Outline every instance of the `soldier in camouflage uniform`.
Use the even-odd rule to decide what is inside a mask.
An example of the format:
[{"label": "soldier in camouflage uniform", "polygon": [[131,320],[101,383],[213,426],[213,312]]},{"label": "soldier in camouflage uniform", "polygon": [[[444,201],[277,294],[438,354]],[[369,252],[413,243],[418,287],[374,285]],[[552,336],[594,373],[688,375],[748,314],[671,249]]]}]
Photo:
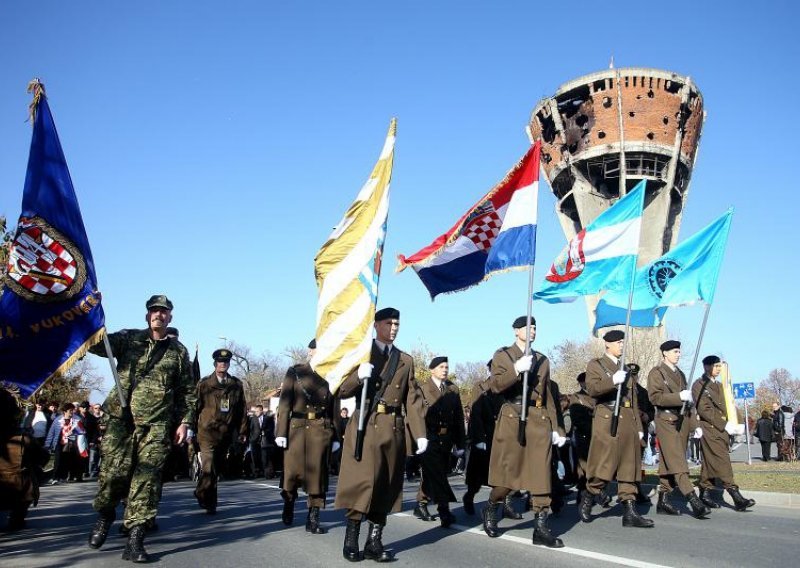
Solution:
[{"label": "soldier in camouflage uniform", "polygon": [[[128,498],[123,525],[129,530],[128,541],[121,558],[135,562],[147,562],[149,558],[143,544],[146,522],[156,517],[161,485],[161,472],[170,449],[170,433],[174,430],[177,445],[185,440],[188,427],[194,420],[196,397],[188,351],[176,338],[167,336],[167,327],[172,319],[173,303],[165,295],[154,295],[146,302],[148,330],[123,330],[108,336],[117,365],[121,386],[129,404],[123,410],[115,388],[104,402],[107,429],[104,435],[99,486],[93,505],[99,516],[89,538],[90,548],[101,548],[116,517],[116,507],[123,498]],[[106,356],[102,344],[90,349],[97,355]]]}]

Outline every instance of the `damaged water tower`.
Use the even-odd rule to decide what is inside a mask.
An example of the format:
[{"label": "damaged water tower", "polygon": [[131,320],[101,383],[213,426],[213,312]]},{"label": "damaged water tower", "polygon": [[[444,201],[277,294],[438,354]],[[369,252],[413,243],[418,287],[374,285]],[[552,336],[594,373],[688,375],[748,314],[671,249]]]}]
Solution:
[{"label": "damaged water tower", "polygon": [[[669,251],[676,243],[704,120],[703,100],[700,92],[689,78],[665,71],[646,68],[621,68],[601,71],[575,79],[561,86],[552,97],[541,100],[532,112],[529,127],[531,138],[542,138],[542,165],[557,202],[556,209],[564,233],[569,240],[642,179],[648,180],[638,265],[642,266]],[[594,323],[593,311],[598,298],[589,297],[587,301],[591,329]]]}]

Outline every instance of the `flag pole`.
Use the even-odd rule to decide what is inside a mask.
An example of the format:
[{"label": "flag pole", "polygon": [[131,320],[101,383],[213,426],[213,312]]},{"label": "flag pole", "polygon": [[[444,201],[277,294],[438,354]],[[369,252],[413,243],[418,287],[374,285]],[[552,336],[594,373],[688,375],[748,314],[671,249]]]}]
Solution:
[{"label": "flag pole", "polygon": [[[634,266],[631,275],[625,326],[623,348],[620,361],[620,370],[625,371],[625,360],[629,341],[630,323],[636,271],[636,260],[634,260]],[[625,383],[620,383],[617,388],[616,398],[614,412],[611,423],[611,436],[616,437],[618,425],[619,417],[622,386]],[[638,259],[638,251],[635,258]],[[626,376],[626,381],[629,379]]]},{"label": "flag pole", "polygon": [[106,353],[111,369],[116,386],[121,408],[127,407],[128,403],[121,384],[112,350],[110,342],[107,333],[103,333],[103,340]]},{"label": "flag pole", "polygon": [[[712,304],[706,304],[704,316],[694,354],[690,373],[687,382],[687,387],[693,379],[694,374],[699,354],[700,347],[702,343],[711,305]],[[688,406],[688,402],[684,400],[676,425],[676,431],[681,429],[685,414]]]}]

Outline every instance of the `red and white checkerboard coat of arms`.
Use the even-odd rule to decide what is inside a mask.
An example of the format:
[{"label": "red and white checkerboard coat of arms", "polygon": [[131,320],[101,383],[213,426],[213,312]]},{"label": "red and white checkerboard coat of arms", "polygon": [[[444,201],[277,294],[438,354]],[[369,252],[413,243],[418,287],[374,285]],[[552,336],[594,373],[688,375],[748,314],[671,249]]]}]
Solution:
[{"label": "red and white checkerboard coat of arms", "polygon": [[491,247],[502,226],[502,220],[494,209],[490,203],[478,209],[473,213],[472,218],[468,219],[461,233],[468,238],[481,250],[488,251]]},{"label": "red and white checkerboard coat of arms", "polygon": [[15,237],[10,246],[5,284],[16,293],[29,300],[40,301],[51,301],[68,299],[81,290],[85,281],[86,270],[82,255],[71,242],[42,219],[37,217],[29,218],[21,217]]}]

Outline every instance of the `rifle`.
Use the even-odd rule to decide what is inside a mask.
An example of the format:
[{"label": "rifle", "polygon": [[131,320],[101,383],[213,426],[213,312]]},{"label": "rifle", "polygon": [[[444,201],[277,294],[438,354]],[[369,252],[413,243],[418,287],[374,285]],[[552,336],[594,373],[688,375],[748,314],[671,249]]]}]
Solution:
[{"label": "rifle", "polygon": [[384,393],[396,371],[399,361],[400,353],[397,348],[393,348],[389,356],[389,360],[386,369],[386,373],[381,375],[383,385],[380,393],[376,392],[370,404],[369,412],[364,412],[367,396],[368,384],[372,377],[364,380],[364,384],[362,388],[359,410],[359,419],[354,452],[354,458],[360,462],[362,458],[365,433],[366,417],[374,411],[378,403],[382,398]]},{"label": "rifle", "polygon": [[[632,364],[626,366],[625,370],[626,372],[626,377],[625,381],[617,386],[617,390],[615,406],[610,426],[610,433],[612,437],[616,437],[618,428],[620,407],[620,403],[622,388],[622,386],[626,384],[631,377],[638,373],[638,365]],[[636,373],[632,372],[635,367],[636,369]]]},{"label": "rifle", "polygon": [[[676,422],[676,430],[679,431],[681,430],[688,407],[688,402],[684,401],[679,415]],[[688,378],[687,380],[687,388],[688,386]],[[701,391],[701,397],[702,395],[702,389]]]},{"label": "rifle", "polygon": [[[523,375],[522,401],[518,428],[518,442],[522,447],[526,447],[526,430],[529,398],[528,387],[528,379],[531,373],[535,376],[538,372],[538,370],[544,357],[540,358],[536,358],[536,362],[532,371],[526,371]],[[535,358],[535,353],[531,349],[531,353]],[[546,397],[546,389],[544,395]]]}]

